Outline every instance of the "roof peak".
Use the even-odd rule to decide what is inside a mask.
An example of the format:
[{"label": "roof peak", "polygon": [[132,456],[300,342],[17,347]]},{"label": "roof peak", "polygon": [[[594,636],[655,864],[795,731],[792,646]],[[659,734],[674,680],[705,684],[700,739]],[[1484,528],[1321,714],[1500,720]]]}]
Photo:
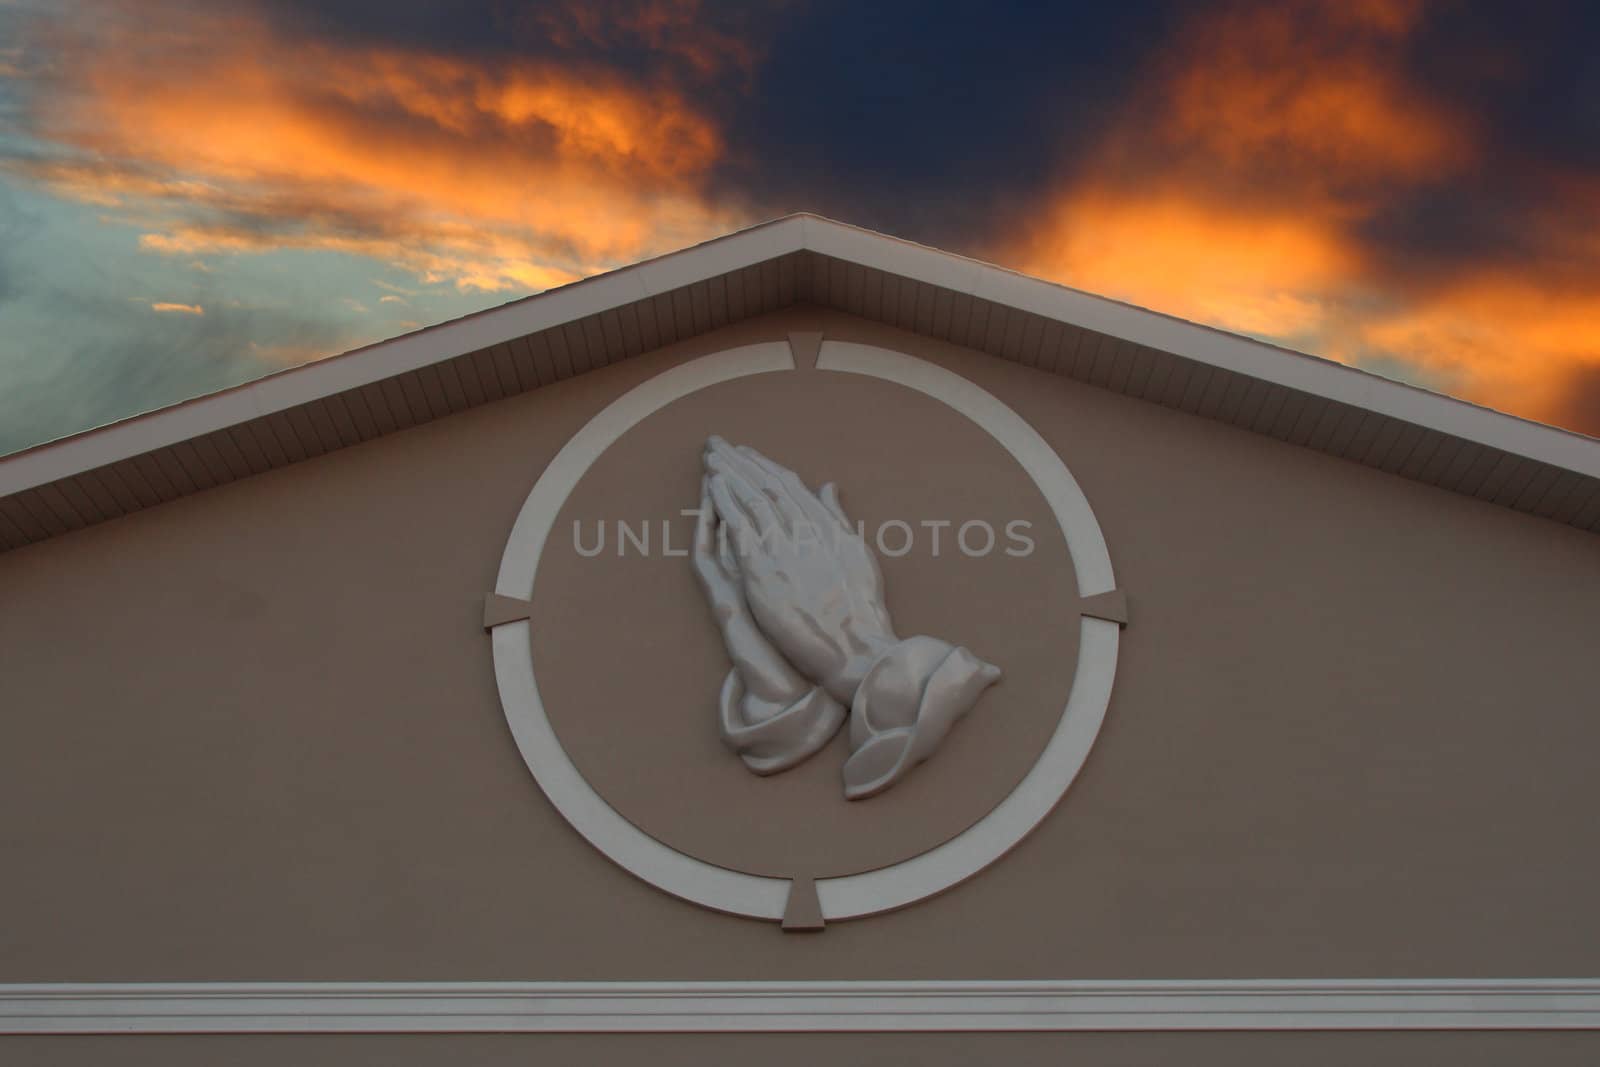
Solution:
[{"label": "roof peak", "polygon": [[[1360,370],[806,212],[794,212],[682,249],[426,328],[21,451],[0,460],[0,540],[12,547],[388,431],[378,420],[367,426],[330,426],[324,406],[346,395],[423,390],[419,380],[464,360],[498,362],[507,381],[479,399],[455,394],[422,404],[429,418],[547,383],[521,353],[530,337],[583,324],[601,338],[592,365],[608,363],[746,317],[809,300],[1024,362],[1040,362],[1038,335],[1044,325],[1094,335],[1109,354],[1091,366],[1050,369],[1427,481],[1591,529],[1600,528],[1600,440],[1508,415]],[[198,461],[195,445],[257,423],[287,424],[303,452]],[[1195,396],[1136,392],[1131,369],[1167,359],[1212,383]],[[1287,398],[1327,415],[1313,429],[1282,427],[1242,412],[1244,394]],[[1379,440],[1443,440],[1461,460],[1411,470],[1377,448]],[[136,462],[166,474],[112,505],[94,472]],[[648,336],[622,336],[612,320],[629,308],[688,317]],[[862,282],[869,275],[912,299],[911,309],[869,296]],[[991,328],[981,336],[968,328],[979,307]],[[951,322],[948,309],[957,300],[968,311],[965,325]],[[730,279],[740,280],[737,307],[729,297]],[[1545,485],[1543,494],[1521,493],[1524,483]],[[393,420],[396,429],[420,420],[414,415]]]}]

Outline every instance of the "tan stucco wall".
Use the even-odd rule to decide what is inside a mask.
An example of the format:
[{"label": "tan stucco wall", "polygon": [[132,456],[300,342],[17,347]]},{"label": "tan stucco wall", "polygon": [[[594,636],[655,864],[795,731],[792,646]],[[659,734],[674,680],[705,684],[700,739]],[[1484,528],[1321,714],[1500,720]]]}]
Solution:
[{"label": "tan stucco wall", "polygon": [[[1598,971],[1600,860],[1591,846],[1600,717],[1593,714],[1600,615],[1600,543],[1593,536],[1210,422],[836,314],[797,309],[473,411],[0,556],[0,853],[0,981],[103,980],[1588,976]],[[1108,720],[1085,769],[1060,808],[1015,852],[965,886],[905,911],[801,936],[699,910],[636,882],[582,842],[545,802],[510,740],[478,617],[513,518],[544,462],[605,402],[667,365],[732,344],[784,336],[792,328],[905,348],[973,378],[1025,416],[1063,456],[1093,505],[1133,607]],[[1127,1036],[1104,1047],[1159,1048],[1167,1038]],[[1295,1036],[1259,1035],[1254,1048],[1288,1048]],[[513,1047],[461,1038],[460,1048]]]}]

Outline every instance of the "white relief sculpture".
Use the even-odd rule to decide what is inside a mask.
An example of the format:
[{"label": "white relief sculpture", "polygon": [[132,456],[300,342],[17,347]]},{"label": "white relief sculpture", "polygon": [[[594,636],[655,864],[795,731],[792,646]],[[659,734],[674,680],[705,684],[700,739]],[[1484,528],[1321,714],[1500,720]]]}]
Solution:
[{"label": "white relief sculpture", "polygon": [[[816,896],[826,922],[854,919],[896,910],[952,888],[996,862],[1044,821],[1076,779],[1105,719],[1116,674],[1120,636],[1119,622],[1084,615],[1077,634],[1062,637],[1076,652],[1076,670],[1056,726],[1033,768],[996,807],[955,837],[909,859],[878,868],[814,880]],[[790,875],[751,873],[713,864],[663,844],[623,817],[585,780],[551,723],[535,672],[530,620],[519,614],[489,622],[496,681],[510,731],[535,781],[568,823],[600,852],[635,876],[662,891],[717,911],[766,920],[783,919],[793,887]],[[869,345],[824,340],[816,369],[871,378],[927,396],[968,420],[999,444],[1031,479],[1056,519],[1076,585],[1086,598],[1107,595],[1118,588],[1105,539],[1087,498],[1057,454],[1013,409],[963,377],[914,357]],[[645,418],[688,396],[722,382],[795,369],[789,343],[761,342],[699,357],[650,377],[602,409],[567,442],[537,478],[508,536],[492,598],[529,601],[552,530],[571,492],[596,461]]]},{"label": "white relief sculpture", "polygon": [[734,663],[720,691],[719,722],[723,739],[756,774],[773,774],[798,764],[831,740],[850,707],[852,754],[843,767],[845,797],[862,800],[889,788],[932,754],[954,724],[999,677],[1000,671],[963,648],[929,636],[898,638],[892,629],[877,561],[842,508],[831,482],[816,495],[796,475],[753,449],[712,437],[707,444],[693,563]]}]

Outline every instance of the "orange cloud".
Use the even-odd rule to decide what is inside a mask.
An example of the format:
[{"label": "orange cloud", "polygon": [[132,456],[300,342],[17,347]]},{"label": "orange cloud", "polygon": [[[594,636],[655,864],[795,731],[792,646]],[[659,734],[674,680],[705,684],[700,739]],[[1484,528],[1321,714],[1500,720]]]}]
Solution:
[{"label": "orange cloud", "polygon": [[1572,234],[1572,214],[1592,216],[1600,197],[1593,185],[1561,181],[1520,232],[1545,252],[1516,271],[1476,261],[1448,268],[1444,277],[1415,277],[1367,233],[1377,213],[1454,175],[1483,154],[1472,123],[1406,79],[1402,46],[1421,14],[1420,4],[1370,2],[1346,5],[1256,5],[1197,15],[1174,35],[1182,47],[1158,55],[1146,87],[1072,179],[1048,195],[1021,231],[1001,242],[995,256],[1032,273],[1202,322],[1353,362],[1385,361],[1479,403],[1550,421],[1572,424],[1574,407],[1563,394],[1578,373],[1600,366],[1600,244],[1589,227]]},{"label": "orange cloud", "polygon": [[565,284],[591,271],[543,263],[547,248],[537,239],[509,236],[478,226],[400,220],[397,224],[378,222],[372,229],[358,228],[353,232],[311,224],[288,231],[223,225],[201,226],[173,223],[165,233],[144,234],[139,245],[151,251],[176,255],[264,252],[287,247],[370,257],[408,269],[424,283],[453,282],[458,288],[491,291],[514,288],[537,291]]},{"label": "orange cloud", "polygon": [[[1389,313],[1373,315],[1362,324],[1361,339],[1371,350],[1387,353],[1448,377],[1466,399],[1547,421],[1564,422],[1571,416],[1566,389],[1576,370],[1600,370],[1600,288],[1565,286],[1548,279],[1517,276],[1493,269],[1471,272],[1434,293],[1411,300]],[[1588,426],[1587,431],[1600,434],[1600,426]]]},{"label": "orange cloud", "polygon": [[442,55],[284,39],[245,15],[197,16],[183,32],[152,36],[136,26],[68,39],[63,85],[39,98],[38,133],[81,154],[31,166],[30,174],[65,195],[122,210],[148,227],[142,247],[165,254],[236,253],[284,248],[322,249],[372,256],[466,289],[542,289],[735,228],[744,218],[704,193],[706,174],[724,151],[717,127],[668,84],[633,84],[603,70],[532,61],[479,65]]},{"label": "orange cloud", "polygon": [[1394,45],[1403,40],[1421,10],[1418,4],[1368,3],[1347,6],[1288,3],[1229,11],[1201,24],[1185,42],[1184,61],[1160,90],[1159,136],[1171,146],[1196,150],[1229,168],[1268,166],[1292,171],[1291,180],[1346,183],[1377,178],[1419,178],[1459,165],[1473,153],[1466,122],[1412,87],[1404,77]]},{"label": "orange cloud", "polygon": [[154,302],[150,304],[151,310],[160,313],[179,313],[203,316],[204,312],[203,306],[169,302]]},{"label": "orange cloud", "polygon": [[1196,195],[1180,188],[1131,190],[1086,185],[1069,191],[1032,224],[1027,244],[1012,253],[1024,270],[1107,295],[1236,331],[1278,337],[1309,337],[1326,327],[1333,313],[1327,297],[1357,268],[1359,256],[1335,227],[1288,211],[1268,212]]}]

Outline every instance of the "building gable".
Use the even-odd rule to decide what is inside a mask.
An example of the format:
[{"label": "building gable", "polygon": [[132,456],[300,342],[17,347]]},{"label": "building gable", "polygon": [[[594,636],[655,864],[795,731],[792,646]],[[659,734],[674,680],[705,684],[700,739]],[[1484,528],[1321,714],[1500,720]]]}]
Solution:
[{"label": "building gable", "polygon": [[0,459],[0,547],[14,548],[583,374],[754,316],[799,304],[831,308],[1324,452],[1408,478],[1592,531],[1600,529],[1600,442],[1421,390],[1343,366],[812,216],[796,215],[637,265]]}]

